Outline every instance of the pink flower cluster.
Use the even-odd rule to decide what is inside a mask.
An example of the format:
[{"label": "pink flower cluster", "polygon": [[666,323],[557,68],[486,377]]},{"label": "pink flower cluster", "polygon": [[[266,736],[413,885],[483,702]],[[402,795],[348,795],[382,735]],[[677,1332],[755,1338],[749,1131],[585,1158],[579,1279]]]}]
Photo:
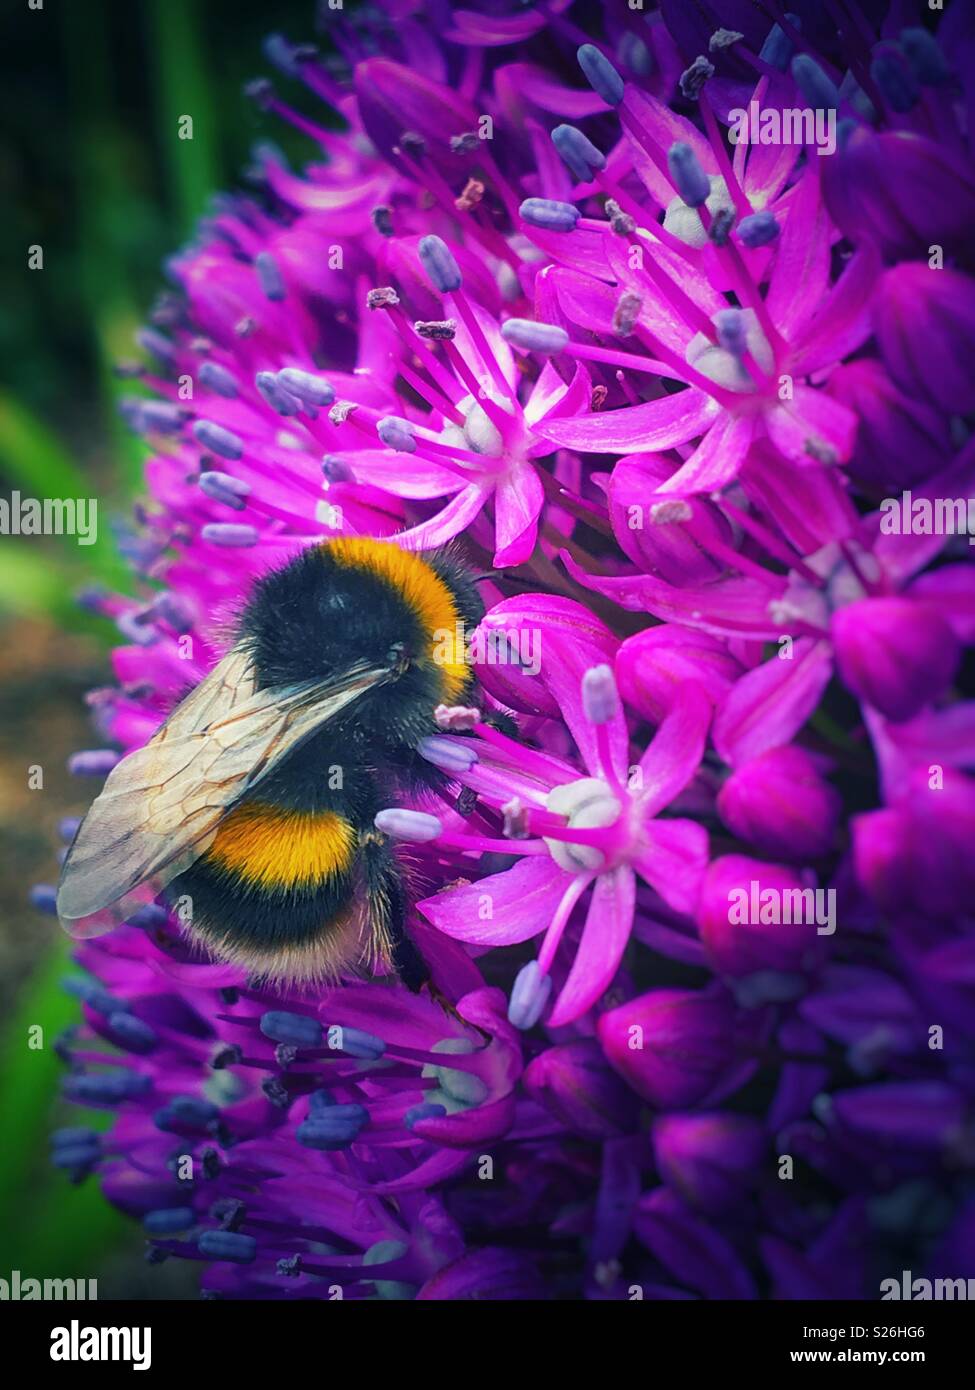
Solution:
[{"label": "pink flower cluster", "polygon": [[[343,128],[325,127],[263,81],[250,90],[262,107],[308,135],[315,160],[298,175],[271,146],[256,151],[256,193],[224,198],[168,268],[173,286],[141,341],[153,360],[125,413],[152,444],[147,503],[128,546],[148,584],[144,599],[93,598],[128,638],[113,656],[117,686],[94,699],[104,737],[123,751],[144,743],[178,695],[222,654],[226,624],[258,575],[329,536],[373,536],[422,551],[452,542],[481,573],[489,611],[476,634],[448,634],[476,652],[482,708],[440,710],[441,733],[419,751],[451,776],[451,795],[385,809],[376,824],[409,847],[423,884],[412,927],[448,995],[481,1001],[470,1018],[500,1058],[488,1084],[453,1095],[460,1117],[422,1108],[408,1057],[428,1065],[435,1021],[427,1013],[399,1038],[402,1103],[348,1092],[330,1135],[345,1150],[328,1180],[390,1194],[454,1177],[471,1146],[505,1136],[540,1165],[508,1212],[552,1222],[550,1202],[585,1195],[590,1250],[581,1289],[618,1297],[628,1278],[714,1297],[819,1295],[829,1255],[861,1219],[863,1182],[953,1188],[975,1097],[962,1057],[971,1040],[975,707],[959,684],[975,634],[975,575],[965,534],[888,524],[904,488],[935,517],[972,491],[975,461],[970,425],[975,286],[968,273],[975,181],[959,115],[964,93],[949,63],[965,27],[829,36],[731,2],[711,35],[672,5],[648,15],[613,6],[584,33],[585,7],[559,3],[540,9],[453,10],[439,34],[416,5],[396,5],[391,28],[333,24],[349,81],[312,49],[273,39],[267,53],[292,84],[327,102]],[[835,154],[797,145],[728,144],[730,110],[826,107],[838,122]],[[829,1219],[755,1177],[786,1146],[835,1188]],[[381,1014],[404,991],[349,983],[349,1018],[388,1041]],[[591,1141],[600,1153],[586,1180],[563,1146],[566,1135]],[[262,996],[232,1022],[236,1046],[272,1001]],[[924,1046],[930,1025],[946,1028],[944,1051]],[[641,1136],[640,1107],[653,1114],[652,1151]],[[105,757],[81,754],[78,770],[105,771]],[[110,980],[93,943],[83,964]],[[766,1111],[747,1099],[764,1074]],[[188,991],[208,967],[184,962]],[[131,984],[130,1007],[155,986]]]}]

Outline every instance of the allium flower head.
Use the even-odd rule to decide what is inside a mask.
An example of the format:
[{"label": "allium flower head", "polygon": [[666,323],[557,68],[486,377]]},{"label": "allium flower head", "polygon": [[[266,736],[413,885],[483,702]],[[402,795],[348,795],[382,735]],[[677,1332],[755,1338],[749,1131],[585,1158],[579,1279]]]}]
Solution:
[{"label": "allium flower head", "polygon": [[[64,1046],[67,1098],[113,1112],[104,1135],[69,1126],[53,1135],[54,1162],[77,1179],[97,1171],[109,1199],[144,1223],[150,1257],[200,1260],[204,1291],[229,1297],[621,1298],[748,1298],[875,1297],[884,1274],[942,1257],[975,1275],[971,1212],[973,724],[961,687],[975,635],[968,499],[973,483],[969,379],[975,307],[972,273],[971,42],[960,2],[932,27],[903,26],[903,5],[661,5],[654,11],[590,5],[319,11],[330,58],[276,34],[265,49],[277,76],[248,87],[260,110],[309,138],[309,164],[293,171],[272,144],[255,149],[250,192],[223,197],[166,267],[170,285],[141,340],[146,388],[122,413],[151,446],[146,499],[124,541],[141,597],[88,596],[122,633],[110,686],[90,698],[102,747],[77,754],[72,770],[98,779],[153,734],[174,704],[225,654],[227,625],[262,575],[328,538],[369,536],[421,553],[449,544],[475,574],[487,612],[477,630],[443,632],[445,659],[478,677],[471,704],[445,703],[413,753],[443,777],[408,785],[374,819],[411,871],[410,934],[430,967],[434,989],[413,993],[393,974],[278,988],[190,948],[177,917],[157,902],[78,951],[83,1022]],[[780,136],[802,110],[823,118]],[[308,92],[331,110],[306,116]]]}]

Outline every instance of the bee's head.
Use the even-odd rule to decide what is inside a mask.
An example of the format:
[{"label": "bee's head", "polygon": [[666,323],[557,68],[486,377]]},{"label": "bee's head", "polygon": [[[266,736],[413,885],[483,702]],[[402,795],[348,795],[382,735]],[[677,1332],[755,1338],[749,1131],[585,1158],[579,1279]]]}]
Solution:
[{"label": "bee's head", "polygon": [[453,557],[443,552],[422,555],[386,542],[360,538],[334,540],[307,550],[282,569],[261,579],[243,617],[243,630],[252,645],[260,685],[316,680],[359,663],[390,672],[390,679],[355,702],[350,714],[373,734],[388,728],[416,727],[421,737],[437,705],[463,703],[469,695],[473,676],[467,660],[467,638],[484,613],[472,576]]}]

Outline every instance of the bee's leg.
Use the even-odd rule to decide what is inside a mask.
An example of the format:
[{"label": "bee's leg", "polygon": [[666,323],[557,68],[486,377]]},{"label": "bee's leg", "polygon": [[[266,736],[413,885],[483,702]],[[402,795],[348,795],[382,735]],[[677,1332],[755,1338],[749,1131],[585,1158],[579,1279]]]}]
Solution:
[{"label": "bee's leg", "polygon": [[406,927],[408,900],[401,870],[389,846],[388,838],[375,828],[361,831],[359,843],[370,924],[374,938],[386,944],[392,964],[399,978],[412,992],[417,993],[431,980],[429,967],[408,933]]},{"label": "bee's leg", "polygon": [[[388,838],[376,829],[361,830],[359,841],[370,920],[374,935],[388,944],[391,962],[400,981],[415,994],[425,988],[430,996],[447,1014],[468,1026],[451,1001],[433,981],[430,968],[406,929],[408,899],[401,869],[389,846]],[[473,1024],[489,1043],[492,1039],[482,1029]]]},{"label": "bee's leg", "polygon": [[482,713],[481,722],[512,739],[516,740],[520,739],[520,732],[517,724],[511,716],[499,710],[493,709],[484,709]]}]

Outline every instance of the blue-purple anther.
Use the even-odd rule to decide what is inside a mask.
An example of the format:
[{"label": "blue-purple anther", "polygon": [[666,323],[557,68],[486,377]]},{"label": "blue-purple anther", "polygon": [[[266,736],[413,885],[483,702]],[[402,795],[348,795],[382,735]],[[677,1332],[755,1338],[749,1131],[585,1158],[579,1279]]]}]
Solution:
[{"label": "blue-purple anther", "polygon": [[62,988],[69,994],[81,1000],[90,1008],[106,1017],[120,1011],[124,1006],[96,980],[86,976],[68,976],[62,982]]},{"label": "blue-purple anther", "polygon": [[285,417],[297,415],[301,408],[299,401],[279,380],[276,374],[268,371],[261,371],[255,375],[255,384],[265,402],[277,413]]},{"label": "blue-purple anther", "polygon": [[432,286],[441,294],[451,293],[460,290],[463,282],[461,273],[456,260],[446,243],[437,235],[422,237],[418,245],[418,251],[421,261]]},{"label": "blue-purple anther", "polygon": [[150,1024],[121,1008],[108,1015],[107,1024],[113,1042],[127,1051],[142,1055],[152,1052],[158,1044],[158,1035]]},{"label": "blue-purple anther", "polygon": [[236,434],[215,422],[203,419],[194,421],[192,430],[197,442],[207,450],[231,461],[239,460],[243,456],[244,446],[243,440]]},{"label": "blue-purple anther", "polygon": [[140,433],[150,433],[175,434],[180,432],[187,419],[186,411],[172,402],[126,398],[119,404],[119,412],[132,429]]},{"label": "blue-purple anther", "polygon": [[318,1020],[308,1016],[285,1011],[269,1011],[260,1018],[260,1031],[268,1038],[275,1042],[289,1044],[301,1048],[317,1048],[323,1045],[323,1029]]},{"label": "blue-purple anther", "polygon": [[156,1236],[176,1235],[188,1230],[197,1224],[197,1218],[192,1206],[183,1208],[159,1208],[145,1214],[142,1225],[148,1234]]},{"label": "blue-purple anther", "polygon": [[171,1098],[168,1103],[156,1111],[153,1117],[154,1123],[159,1130],[187,1136],[196,1134],[200,1135],[208,1133],[219,1118],[219,1109],[217,1105],[199,1096],[178,1095]]},{"label": "blue-purple anther", "polygon": [[325,455],[321,461],[321,469],[327,483],[337,483],[348,482],[353,479],[352,471],[344,459],[337,455]]},{"label": "blue-purple anther", "polygon": [[519,1030],[526,1030],[535,1026],[544,1011],[551,992],[552,983],[550,975],[542,974],[537,960],[532,960],[522,967],[517,976],[511,992],[508,1014],[509,1021]]},{"label": "blue-purple anther", "polygon": [[105,776],[115,767],[120,760],[120,754],[112,750],[100,749],[81,751],[70,756],[67,764],[69,773],[73,775],[98,777]]},{"label": "blue-purple anther", "polygon": [[556,149],[572,175],[580,182],[589,182],[595,177],[595,173],[605,168],[606,158],[581,130],[574,126],[562,123],[554,129],[551,137]]},{"label": "blue-purple anther", "polygon": [[350,1057],[372,1061],[378,1060],[387,1052],[384,1040],[360,1029],[343,1025],[335,1025],[328,1028],[325,1041],[327,1046],[340,1051]]},{"label": "blue-purple anther", "polygon": [[56,915],[56,903],[57,891],[56,886],[45,884],[36,884],[31,886],[28,897],[31,904],[34,908],[46,915],[52,916]]},{"label": "blue-purple anther", "polygon": [[570,232],[574,230],[580,216],[579,210],[573,205],[559,200],[537,197],[531,197],[522,201],[519,208],[520,216],[531,225],[545,231]]},{"label": "blue-purple anther", "polygon": [[[782,72],[786,71],[795,50],[794,42],[777,22],[771,28],[761,48],[759,55],[764,62]],[[801,22],[798,16],[787,12],[785,18],[795,30],[801,31]]]},{"label": "blue-purple anther", "polygon": [[896,46],[888,43],[876,46],[870,69],[871,75],[891,109],[898,114],[905,114],[913,109],[920,97],[920,91],[911,70]]},{"label": "blue-purple anther", "polygon": [[388,808],[377,813],[374,822],[376,828],[394,838],[421,843],[437,839],[443,832],[443,827],[438,818],[428,813],[402,808]]},{"label": "blue-purple anther", "polygon": [[204,541],[226,548],[249,548],[258,544],[260,534],[254,526],[242,523],[207,523],[201,528],[200,535]]},{"label": "blue-purple anther", "polygon": [[514,318],[504,321],[501,332],[506,341],[527,351],[534,351],[547,355],[557,354],[565,348],[569,340],[567,331],[559,326],[525,319]]},{"label": "blue-purple anther", "polygon": [[245,1233],[226,1230],[207,1230],[199,1236],[197,1244],[200,1253],[208,1259],[218,1261],[224,1261],[236,1264],[250,1264],[255,1260],[257,1253],[257,1238]]},{"label": "blue-purple anther", "polygon": [[152,1089],[152,1077],[126,1068],[70,1075],[65,1078],[63,1088],[65,1096],[77,1102],[97,1107],[111,1107],[144,1094]]},{"label": "blue-purple anther", "polygon": [[262,251],[255,256],[254,265],[262,290],[267,299],[273,302],[282,302],[286,297],[286,286],[278,262],[270,252]]},{"label": "blue-purple anther", "polygon": [[577,49],[577,58],[583,73],[593,90],[610,106],[618,106],[623,100],[625,93],[625,86],[622,78],[610,60],[594,44],[584,44]]},{"label": "blue-purple anther", "polygon": [[693,149],[685,142],[675,142],[668,151],[667,162],[674,184],[681,198],[689,207],[698,208],[704,205],[711,191],[710,182],[703,170]]},{"label": "blue-purple anther", "polygon": [[205,361],[200,365],[197,376],[199,383],[215,393],[227,399],[233,399],[239,397],[239,386],[237,380],[229,370],[220,364],[212,361]]},{"label": "blue-purple anther", "polygon": [[779,236],[781,228],[774,214],[767,210],[744,216],[737,224],[736,233],[743,244],[750,249],[755,249],[769,244]]},{"label": "blue-purple anther", "polygon": [[413,428],[409,422],[399,417],[385,417],[377,423],[377,433],[381,441],[389,447],[398,451],[412,454],[416,452],[417,444]]},{"label": "blue-purple anther", "polygon": [[239,511],[244,509],[251,490],[250,486],[242,480],[234,478],[230,475],[219,471],[206,471],[200,474],[199,482],[202,491],[212,499]]},{"label": "blue-purple anther", "polygon": [[277,381],[288,393],[310,405],[325,407],[331,406],[335,400],[336,394],[332,385],[322,376],[302,369],[288,367],[277,372]]},{"label": "blue-purple anther", "polygon": [[924,87],[941,87],[949,78],[949,69],[943,53],[936,39],[923,28],[907,28],[900,33],[900,46],[905,55],[916,78]]},{"label": "blue-purple anther", "polygon": [[841,96],[838,88],[819,63],[810,54],[800,53],[793,58],[791,64],[791,73],[806,103],[815,110],[835,110],[841,105]]},{"label": "blue-purple anther", "polygon": [[417,745],[417,751],[428,761],[447,772],[468,772],[478,761],[477,749],[462,742],[434,736],[422,738]]},{"label": "blue-purple anther", "polygon": [[317,1111],[297,1127],[296,1138],[303,1147],[325,1151],[336,1151],[346,1148],[354,1142],[369,1119],[368,1111],[361,1104],[331,1104]]},{"label": "blue-purple anther", "polygon": [[747,349],[747,326],[742,310],[732,308],[718,311],[713,317],[718,345],[739,358]]},{"label": "blue-purple anther", "polygon": [[588,669],[584,674],[582,684],[582,697],[584,711],[588,720],[595,725],[603,725],[609,723],[619,711],[619,698],[612,668],[606,664]]}]

